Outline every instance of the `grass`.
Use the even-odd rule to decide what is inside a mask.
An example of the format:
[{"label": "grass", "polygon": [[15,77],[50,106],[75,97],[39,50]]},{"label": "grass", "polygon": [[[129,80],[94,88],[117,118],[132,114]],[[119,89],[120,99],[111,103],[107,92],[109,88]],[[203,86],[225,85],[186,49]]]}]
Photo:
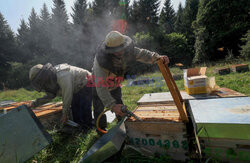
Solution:
[{"label": "grass", "polygon": [[[83,156],[99,137],[94,130],[92,130],[85,134],[80,133],[71,135],[62,135],[53,131],[49,131],[53,139],[53,143],[43,150],[37,154],[31,159],[27,162],[33,162],[34,159],[38,162],[76,162]],[[231,73],[223,76],[215,74],[213,70],[219,67],[230,67],[231,64],[220,63],[216,65],[211,64],[207,70],[207,77],[215,76],[217,85],[221,87],[226,87],[237,91],[245,94],[249,96],[250,94],[250,72],[240,73]],[[136,103],[145,93],[164,92],[169,91],[163,79],[164,78],[160,79],[162,76],[160,72],[154,72],[156,73],[146,74],[140,77],[154,77],[159,79],[153,86],[149,86],[145,85],[140,87],[136,86],[130,87],[128,85],[128,81],[124,81],[122,89],[123,101],[131,110],[137,106]],[[22,88],[21,89],[4,91],[0,92],[0,97],[1,101],[3,100],[24,101],[31,100],[35,99],[44,95],[43,93],[38,93],[34,91],[29,91]],[[164,156],[158,157],[148,158],[139,154],[135,152],[129,153],[124,152],[118,157],[112,158],[114,159],[108,162],[168,162],[170,157]],[[180,90],[184,90],[184,84],[183,80],[177,80],[176,83]],[[178,68],[171,68],[171,72],[175,74],[179,74],[183,72]],[[109,124],[109,128],[116,124],[115,123]],[[243,63],[250,64],[250,60]],[[57,101],[61,98],[57,98],[53,101]]]},{"label": "grass", "polygon": [[[0,101],[11,100],[15,102],[25,101],[34,100],[37,98],[39,98],[45,95],[45,93],[41,92],[40,93],[36,91],[30,91],[26,89],[22,88],[21,88],[17,90],[10,90],[4,91],[0,91]],[[61,98],[59,97],[57,97],[53,99],[53,102],[60,101],[61,101]]]}]

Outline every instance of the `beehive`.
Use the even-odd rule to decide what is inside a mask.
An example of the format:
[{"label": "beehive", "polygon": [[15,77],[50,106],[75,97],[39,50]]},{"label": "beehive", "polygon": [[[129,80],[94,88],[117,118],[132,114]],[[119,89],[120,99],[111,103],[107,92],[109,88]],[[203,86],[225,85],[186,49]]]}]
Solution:
[{"label": "beehive", "polygon": [[142,106],[135,107],[134,113],[144,121],[140,121],[142,122],[137,121],[133,118],[129,118],[125,123],[126,128],[129,139],[129,144],[144,151],[148,151],[153,154],[156,153],[169,155],[172,159],[177,160],[183,160],[187,159],[188,147],[188,143],[186,131],[186,125],[182,121],[179,113],[175,105],[146,105]]},{"label": "beehive", "polygon": [[250,161],[250,97],[238,97],[236,98],[222,98],[218,99],[196,100],[190,100],[191,115],[192,121],[200,143],[203,155],[206,158],[212,157],[218,159],[222,161],[233,162],[243,162]]},{"label": "beehive", "polygon": [[[32,110],[38,118],[42,124],[46,129],[52,129],[57,125],[59,124],[61,116],[62,116],[62,103],[60,102],[56,103],[49,103],[36,108]],[[24,104],[28,104],[32,102],[30,101],[26,101],[24,102],[19,102],[8,104],[10,105],[0,107],[0,112],[3,112],[3,110],[7,111],[7,112],[15,108]]]}]

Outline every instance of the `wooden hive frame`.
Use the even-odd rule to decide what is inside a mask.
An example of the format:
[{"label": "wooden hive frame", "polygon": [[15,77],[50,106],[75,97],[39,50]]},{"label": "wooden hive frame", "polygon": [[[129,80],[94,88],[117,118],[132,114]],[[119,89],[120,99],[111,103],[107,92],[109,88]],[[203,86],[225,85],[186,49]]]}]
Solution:
[{"label": "wooden hive frame", "polygon": [[180,114],[180,116],[183,122],[188,122],[188,120],[187,113],[185,108],[185,104],[182,98],[179,90],[175,82],[167,65],[166,63],[165,65],[161,59],[157,61],[157,63],[162,74],[165,80],[171,94],[173,98],[174,102],[175,103]]}]

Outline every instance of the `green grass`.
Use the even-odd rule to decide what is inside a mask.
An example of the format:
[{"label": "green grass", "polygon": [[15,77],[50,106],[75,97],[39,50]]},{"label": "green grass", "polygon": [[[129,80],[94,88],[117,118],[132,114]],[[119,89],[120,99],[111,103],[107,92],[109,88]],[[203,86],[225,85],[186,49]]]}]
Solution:
[{"label": "green grass", "polygon": [[[45,95],[45,93],[41,92],[40,93],[36,91],[30,91],[26,89],[22,88],[21,88],[17,90],[10,90],[4,91],[0,91],[0,101],[11,100],[17,102],[23,101],[36,100],[34,99],[39,98]],[[59,97],[57,97],[52,100],[53,102],[60,101],[61,101],[61,98]]]},{"label": "green grass", "polygon": [[[90,130],[88,134],[84,134],[80,133],[71,135],[69,136],[60,134],[53,131],[49,131],[53,139],[53,143],[43,150],[37,154],[31,159],[27,162],[32,162],[32,160],[36,160],[39,162],[77,162],[88,150],[99,137],[94,130]],[[216,68],[221,67],[228,67],[232,64],[221,63],[216,65],[211,64],[207,71],[207,77],[215,76],[217,85],[221,87],[226,87],[237,91],[245,94],[249,96],[250,94],[250,72],[240,73],[232,73],[225,75],[217,75],[212,71]],[[137,106],[136,103],[145,93],[164,92],[169,91],[163,79],[161,84],[158,80],[157,85],[163,85],[160,87],[155,85],[151,86],[145,85],[141,87],[136,86],[130,87],[127,86],[127,81],[124,82],[122,88],[123,102],[132,110]],[[44,95],[43,93],[38,93],[34,91],[29,91],[22,88],[21,89],[4,91],[0,92],[0,100],[7,100],[22,101],[31,100],[35,99]],[[113,158],[113,162],[168,162],[169,157],[165,156],[158,157],[148,158],[137,153],[133,152],[128,153],[124,152],[121,156]],[[154,72],[156,73],[146,74],[140,77],[162,77],[161,72]],[[184,84],[183,80],[177,80],[176,83],[180,90],[184,90]],[[171,68],[171,72],[177,74],[183,73],[179,68]],[[109,124],[109,128],[116,124],[115,123]],[[56,98],[55,101],[61,100],[60,98]],[[250,64],[250,61],[246,61],[245,63]]]}]

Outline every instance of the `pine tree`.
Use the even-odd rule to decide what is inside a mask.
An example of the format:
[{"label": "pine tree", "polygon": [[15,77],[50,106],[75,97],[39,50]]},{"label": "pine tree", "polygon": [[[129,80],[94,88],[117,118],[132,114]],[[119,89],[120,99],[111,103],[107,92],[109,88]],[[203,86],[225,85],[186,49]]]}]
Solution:
[{"label": "pine tree", "polygon": [[250,57],[250,28],[245,35],[244,35],[242,39],[241,37],[241,41],[244,43],[241,47],[241,49],[240,53],[241,51],[241,56],[245,59],[247,60],[248,59],[249,61]]},{"label": "pine tree", "polygon": [[[75,58],[72,61],[75,65],[86,68],[90,68],[87,66],[91,63],[88,58],[90,53],[90,46],[92,41],[91,36],[91,32],[89,28],[90,26],[89,27],[90,22],[88,20],[89,16],[88,14],[88,10],[86,2],[86,0],[78,0],[74,3],[74,7],[72,7],[73,12],[71,15],[73,19],[73,25],[71,33],[72,38],[70,36],[71,42],[73,44],[69,44],[71,45],[72,58]],[[91,66],[92,68],[92,63]]]},{"label": "pine tree", "polygon": [[93,13],[95,17],[101,17],[106,16],[110,14],[109,12],[109,8],[108,4],[109,6],[108,0],[94,0],[92,7],[93,9]]},{"label": "pine tree", "polygon": [[[51,33],[52,28],[51,27],[52,22],[51,21],[51,16],[45,3],[44,3],[42,8],[40,12],[40,17],[39,32],[40,30],[39,35],[38,46],[41,57],[42,55],[45,61],[51,55],[52,51],[51,46],[52,42]],[[47,58],[44,58],[45,57]]]},{"label": "pine tree", "polygon": [[174,32],[174,28],[175,16],[175,12],[172,5],[171,4],[170,0],[166,0],[164,4],[164,6],[161,12],[160,17],[160,24],[165,32],[165,33],[169,33],[167,34]]},{"label": "pine tree", "polygon": [[189,46],[191,47],[193,52],[194,52],[194,48],[193,47],[195,42],[194,29],[192,27],[192,22],[196,20],[196,16],[198,11],[199,0],[186,0],[185,8],[183,9],[182,18],[182,29],[183,34],[187,37]]},{"label": "pine tree", "polygon": [[9,63],[8,62],[12,61],[16,61],[18,58],[19,57],[16,50],[16,45],[15,41],[14,34],[9,26],[7,22],[3,16],[1,12],[0,13],[0,88],[2,88],[3,83],[6,82],[7,76],[7,71],[11,68]]},{"label": "pine tree", "polygon": [[[250,2],[247,0],[232,0],[228,4],[226,0],[201,0],[196,20],[193,24],[195,31],[195,56],[193,62],[197,63],[204,62],[210,60],[214,61],[220,59],[224,59],[228,51],[232,51],[235,57],[236,56],[240,55],[240,47],[238,46],[242,44],[240,39],[247,31],[250,26],[249,20],[250,20],[249,10],[250,6]],[[217,50],[223,47],[223,51]]]},{"label": "pine tree", "polygon": [[29,32],[30,31],[28,26],[24,19],[21,19],[21,23],[19,28],[16,30],[18,31],[17,38],[18,44],[22,46],[26,43],[24,42],[28,40],[27,39]]},{"label": "pine tree", "polygon": [[53,0],[54,4],[54,8],[52,8],[52,25],[53,25],[55,30],[59,32],[68,32],[69,28],[68,17],[65,6],[65,4],[63,0]]},{"label": "pine tree", "polygon": [[21,22],[20,27],[16,30],[18,31],[17,36],[17,40],[18,48],[20,52],[21,58],[21,62],[23,62],[23,63],[28,61],[32,58],[28,58],[31,56],[31,52],[29,48],[30,38],[30,31],[29,27],[23,18],[22,20],[21,18]]},{"label": "pine tree", "polygon": [[183,10],[183,14],[182,18],[183,16],[182,23],[183,21],[182,26],[183,26],[185,31],[184,30],[184,34],[189,35],[191,32],[192,34],[192,23],[196,18],[196,17],[198,10],[199,0],[186,0],[185,7]]},{"label": "pine tree", "polygon": [[39,26],[40,21],[39,17],[35,11],[35,10],[33,7],[30,15],[28,19],[29,21],[29,26],[31,31],[36,31]]},{"label": "pine tree", "polygon": [[79,25],[84,25],[86,23],[87,11],[87,7],[86,0],[78,0],[74,3],[74,7],[72,7],[72,9],[73,13],[71,15],[73,19],[73,23],[76,25],[76,24]]},{"label": "pine tree", "polygon": [[35,11],[33,7],[30,15],[28,19],[29,21],[29,27],[30,31],[29,32],[28,44],[29,44],[28,46],[31,53],[29,54],[30,59],[36,56],[39,56],[40,54],[39,50],[38,46],[39,48],[40,31],[39,29],[40,25],[40,21],[39,17]]},{"label": "pine tree", "polygon": [[175,31],[179,33],[183,33],[182,22],[182,20],[183,8],[181,3],[179,3],[178,10],[176,16],[176,20],[174,24],[175,30]]},{"label": "pine tree", "polygon": [[139,18],[139,3],[136,1],[134,1],[132,5],[129,9],[129,24],[130,28],[128,29],[130,34],[133,35],[138,31],[139,31],[138,26],[139,22],[137,21]]},{"label": "pine tree", "polygon": [[158,21],[158,17],[159,5],[159,0],[140,0],[137,2],[134,1],[134,3],[132,9],[133,10],[131,15],[134,23],[136,24],[137,28],[140,32],[143,31],[147,32],[148,31],[153,31],[156,29]]},{"label": "pine tree", "polygon": [[51,16],[49,12],[46,4],[44,2],[42,9],[41,8],[40,18],[42,22],[42,24],[49,24],[51,17]]},{"label": "pine tree", "polygon": [[51,28],[50,33],[52,40],[52,47],[54,50],[54,54],[51,56],[50,61],[53,63],[57,63],[66,62],[69,56],[68,56],[70,53],[69,45],[70,47],[70,26],[68,20],[68,16],[66,11],[65,4],[63,0],[53,0],[54,6],[52,9]]}]

